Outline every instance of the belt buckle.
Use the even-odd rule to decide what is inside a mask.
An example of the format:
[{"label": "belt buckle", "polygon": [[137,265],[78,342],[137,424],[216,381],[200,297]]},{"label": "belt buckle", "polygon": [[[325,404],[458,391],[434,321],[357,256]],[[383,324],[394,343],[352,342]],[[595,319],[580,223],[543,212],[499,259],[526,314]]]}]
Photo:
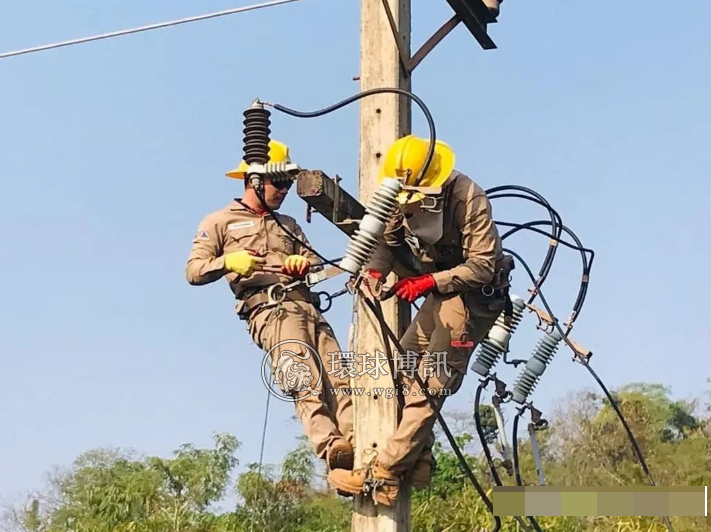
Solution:
[{"label": "belt buckle", "polygon": [[268,303],[271,305],[280,304],[285,300],[287,293],[285,285],[282,283],[277,283],[269,287],[267,291]]},{"label": "belt buckle", "polygon": [[486,297],[491,297],[495,294],[495,290],[491,285],[487,284],[481,287],[481,293]]}]

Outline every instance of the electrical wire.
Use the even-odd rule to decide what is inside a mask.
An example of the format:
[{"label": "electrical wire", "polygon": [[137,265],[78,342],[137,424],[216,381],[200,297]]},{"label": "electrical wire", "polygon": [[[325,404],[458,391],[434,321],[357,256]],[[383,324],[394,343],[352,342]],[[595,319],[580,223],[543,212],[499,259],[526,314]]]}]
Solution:
[{"label": "electrical wire", "polygon": [[[501,235],[502,241],[522,230],[528,230],[539,234],[545,236],[553,238],[550,234],[534,227],[540,225],[550,225],[550,221],[542,220],[538,220],[521,224],[521,223],[499,221],[495,221],[495,224],[515,228]],[[584,247],[576,235],[566,226],[562,226],[563,231],[567,233],[575,240],[575,244],[562,239],[554,238],[557,242],[573,250],[581,252],[584,266],[587,269],[587,254],[591,255],[590,263],[595,255],[594,250]]]},{"label": "electrical wire", "polygon": [[425,161],[415,181],[415,186],[418,186],[431,164],[434,154],[436,139],[436,130],[434,120],[429,110],[422,100],[412,92],[398,88],[384,87],[363,91],[334,104],[316,111],[308,112],[299,111],[288,108],[280,104],[265,102],[261,103],[292,116],[300,118],[313,118],[322,116],[331,113],[365,97],[377,94],[392,93],[403,95],[415,102],[422,110],[428,124],[430,141]]},{"label": "electrical wire", "polygon": [[520,409],[517,413],[514,418],[513,425],[513,464],[515,481],[518,486],[523,486],[520,470],[519,460],[518,437],[518,429],[519,419],[524,409]]},{"label": "electrical wire", "polygon": [[[593,250],[583,247],[582,243],[576,234],[564,225],[561,228],[574,240],[577,245],[574,245],[562,239],[554,239],[559,243],[574,250],[579,251],[581,255],[582,267],[582,275],[580,287],[575,303],[574,303],[569,326],[578,318],[586,297],[589,283],[589,277],[595,254]],[[540,220],[522,224],[507,222],[496,221],[495,223],[502,226],[513,227],[512,229],[501,236],[502,241],[522,230],[526,230],[534,232],[550,238],[554,238],[549,234],[535,227],[539,225],[549,225],[550,221]],[[587,256],[588,252],[590,256],[589,262]]]},{"label": "electrical wire", "polygon": [[[434,120],[428,108],[420,98],[411,92],[400,88],[389,88],[385,87],[363,91],[324,108],[315,111],[305,112],[295,110],[277,103],[265,102],[259,102],[263,105],[269,106],[283,113],[299,118],[313,118],[323,116],[340,109],[363,98],[377,94],[390,93],[395,93],[403,95],[413,100],[421,109],[428,123],[430,138],[426,159],[415,183],[417,186],[431,164],[433,158],[436,139],[436,129]],[[273,211],[266,203],[262,195],[254,189],[265,210],[271,215],[282,230],[293,240],[306,248],[320,258],[323,262],[340,268],[338,264],[327,259],[312,247],[306,243],[283,225]]]},{"label": "electrical wire", "polygon": [[476,430],[480,439],[487,462],[494,481],[499,486],[503,485],[495,465],[489,448],[487,444],[481,421],[480,410],[481,397],[483,390],[488,382],[488,379],[481,381],[475,393],[474,408],[474,414]]},{"label": "electrical wire", "polygon": [[[559,214],[541,194],[529,188],[517,185],[504,185],[495,187],[486,190],[487,197],[491,200],[501,198],[515,198],[524,199],[533,202],[542,206],[547,210],[551,219],[551,223],[552,231],[551,236],[552,240],[549,246],[546,256],[539,272],[539,277],[534,283],[534,289],[528,303],[531,304],[537,296],[537,291],[544,283],[551,269],[555,255],[557,251],[557,243],[554,239],[560,239],[562,232],[562,220]],[[497,195],[497,193],[511,190],[525,193],[526,195],[511,193]]]},{"label": "electrical wire", "polygon": [[[565,341],[574,353],[577,361],[586,367],[603,391],[623,426],[632,445],[635,454],[644,472],[652,486],[656,485],[636,439],[630,427],[617,402],[599,377],[590,365],[589,360],[577,350],[568,337],[570,331],[564,332],[561,327],[558,320],[552,311],[543,293],[539,291],[539,295],[546,310],[551,318],[553,325],[560,333]],[[509,249],[504,248],[504,251],[513,255],[521,263],[531,279],[535,283],[535,277],[531,269],[522,257],[517,253]],[[675,532],[668,517],[665,515],[664,520],[666,526],[670,532]]]},{"label": "electrical wire", "polygon": [[190,17],[159,23],[101,34],[77,39],[8,52],[0,54],[1,59],[64,47],[105,39],[142,32],[219,17],[265,8],[272,7],[288,3],[299,1],[300,0],[275,0],[273,1],[257,4]]},{"label": "electrical wire", "polygon": [[256,189],[254,189],[256,195],[265,210],[285,233],[294,241],[313,253],[324,262],[322,264],[328,264],[336,267],[340,269],[338,263],[333,260],[328,259],[303,240],[296,235],[283,224],[275,211],[268,206],[263,195]]}]

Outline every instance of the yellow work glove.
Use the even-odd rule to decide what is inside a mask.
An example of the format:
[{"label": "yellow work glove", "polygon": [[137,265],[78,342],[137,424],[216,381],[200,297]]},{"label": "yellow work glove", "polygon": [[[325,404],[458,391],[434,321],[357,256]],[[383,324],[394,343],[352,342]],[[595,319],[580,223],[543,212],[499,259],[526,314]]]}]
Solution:
[{"label": "yellow work glove", "polygon": [[303,276],[307,274],[310,268],[310,262],[307,258],[300,255],[289,255],[284,261],[282,268],[282,273],[294,276]]},{"label": "yellow work glove", "polygon": [[265,263],[267,259],[257,256],[252,250],[240,250],[240,251],[229,253],[224,256],[224,260],[225,268],[241,276],[247,276],[252,275],[253,271],[261,269],[260,265]]}]

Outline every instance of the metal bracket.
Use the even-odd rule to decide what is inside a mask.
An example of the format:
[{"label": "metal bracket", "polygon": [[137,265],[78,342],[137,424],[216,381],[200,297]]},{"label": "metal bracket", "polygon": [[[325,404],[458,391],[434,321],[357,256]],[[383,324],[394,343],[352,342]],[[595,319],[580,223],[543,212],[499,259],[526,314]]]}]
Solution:
[{"label": "metal bracket", "polygon": [[497,22],[495,14],[491,12],[482,0],[446,0],[455,12],[461,19],[484,50],[497,49],[496,45],[487,33],[487,24]]},{"label": "metal bracket", "polygon": [[456,14],[446,22],[419,48],[415,54],[409,57],[399,37],[399,33],[393,13],[387,0],[381,0],[397,47],[401,66],[404,72],[404,77],[408,78],[414,70],[435,47],[463,21],[469,30],[477,40],[484,50],[497,49],[496,45],[487,33],[487,24],[496,23],[496,14],[492,13],[482,0],[447,0]]},{"label": "metal bracket", "polygon": [[539,485],[545,485],[546,483],[541,456],[537,438],[535,433],[537,429],[536,428],[533,423],[528,424],[528,428],[534,461],[535,466],[538,478]]},{"label": "metal bracket", "polygon": [[342,178],[336,174],[332,180],[335,185],[333,205],[332,216],[333,223],[336,224],[340,223],[339,215],[340,193],[340,186],[339,184]]},{"label": "metal bracket", "polygon": [[395,19],[389,4],[387,0],[381,0],[386,13],[398,50],[401,66],[405,74],[404,78],[408,78],[411,72],[410,65],[410,60],[399,37],[399,33]]},{"label": "metal bracket", "polygon": [[510,398],[512,394],[506,388],[506,383],[505,383],[496,377],[496,374],[494,374],[493,377],[495,381],[495,388],[496,396],[493,397],[492,400],[500,401],[504,401]]},{"label": "metal bracket", "polygon": [[551,316],[545,311],[539,308],[534,305],[526,303],[526,306],[529,310],[537,315],[538,321],[537,328],[544,331],[551,329],[555,324]]},{"label": "metal bracket", "polygon": [[572,339],[568,338],[568,340],[572,345],[575,349],[576,352],[573,357],[573,360],[580,361],[581,358],[588,362],[591,357],[592,357],[593,353],[590,349],[586,348],[575,342]]},{"label": "metal bracket", "polygon": [[531,418],[532,424],[536,430],[544,430],[548,428],[549,424],[547,420],[542,417],[542,412],[534,407],[532,403],[528,403],[528,407],[531,413]]},{"label": "metal bracket", "polygon": [[422,45],[409,61],[407,67],[408,71],[411,73],[434,48],[461,22],[461,18],[456,14],[443,25]]}]

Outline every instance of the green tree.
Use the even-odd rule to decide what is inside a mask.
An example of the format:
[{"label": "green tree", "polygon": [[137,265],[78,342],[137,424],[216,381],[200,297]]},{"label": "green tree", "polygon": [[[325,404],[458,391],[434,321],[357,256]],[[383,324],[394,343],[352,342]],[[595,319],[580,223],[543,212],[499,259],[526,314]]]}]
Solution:
[{"label": "green tree", "polygon": [[[139,458],[130,453],[107,449],[92,450],[80,456],[68,471],[52,476],[48,486],[22,506],[7,512],[4,532],[350,532],[352,500],[338,497],[325,487],[319,464],[305,439],[278,465],[250,465],[236,480],[237,505],[232,511],[216,512],[212,508],[228,491],[231,473],[237,461],[234,455],[240,444],[232,436],[219,435],[213,449],[200,449],[184,444],[169,458]],[[610,404],[598,393],[582,392],[568,398],[550,420],[550,428],[538,433],[548,485],[565,486],[648,484],[625,433]],[[615,391],[615,397],[636,436],[659,485],[711,485],[711,403],[704,410],[694,401],[672,400],[666,387],[635,382]],[[437,443],[434,449],[437,465],[430,488],[413,492],[412,522],[414,532],[479,532],[491,530],[493,522],[488,511],[460,467],[459,461],[447,444]],[[660,519],[632,517],[543,517],[538,520],[545,532],[667,532]],[[476,476],[491,496],[492,477],[480,452],[470,414],[454,415],[453,432]],[[519,456],[524,484],[535,483],[537,478],[525,429],[519,435]],[[672,518],[677,532],[708,532],[711,528],[711,518]],[[487,441],[497,430],[492,414],[484,407],[482,418]],[[501,532],[522,532],[519,526],[511,517],[502,519]],[[499,473],[505,484],[514,485],[514,479],[500,466]]]},{"label": "green tree", "polygon": [[27,508],[12,512],[15,529],[32,532],[212,532],[215,528],[215,516],[206,511],[209,505],[221,499],[228,485],[230,473],[237,463],[234,454],[240,443],[230,435],[216,435],[214,449],[197,449],[190,445],[183,445],[169,460],[155,457],[140,459],[127,452],[103,449],[90,451],[78,457],[70,470],[53,478],[48,489],[55,496],[32,499]]}]

